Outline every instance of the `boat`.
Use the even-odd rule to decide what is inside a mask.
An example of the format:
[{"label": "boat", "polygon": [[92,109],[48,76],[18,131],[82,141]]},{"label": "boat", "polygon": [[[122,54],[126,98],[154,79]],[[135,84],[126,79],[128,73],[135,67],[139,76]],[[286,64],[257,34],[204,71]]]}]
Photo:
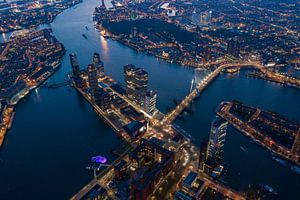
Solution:
[{"label": "boat", "polygon": [[299,175],[300,175],[300,167],[296,166],[292,166],[291,169],[292,171]]},{"label": "boat", "polygon": [[287,165],[288,167],[288,163],[285,161],[277,157],[273,156],[272,159],[276,161],[280,164],[286,167]]},{"label": "boat", "polygon": [[86,39],[87,39],[87,36],[84,34],[81,35]]},{"label": "boat", "polygon": [[264,189],[271,193],[272,194],[276,196],[278,196],[277,190],[276,192],[272,187],[271,187],[267,185],[263,184],[260,184],[263,188]]},{"label": "boat", "polygon": [[248,154],[249,154],[251,153],[242,146],[240,146],[240,149],[244,152]]},{"label": "boat", "polygon": [[223,72],[228,73],[235,73],[240,71],[240,68],[236,67],[227,67],[229,68],[225,68],[223,71]]}]

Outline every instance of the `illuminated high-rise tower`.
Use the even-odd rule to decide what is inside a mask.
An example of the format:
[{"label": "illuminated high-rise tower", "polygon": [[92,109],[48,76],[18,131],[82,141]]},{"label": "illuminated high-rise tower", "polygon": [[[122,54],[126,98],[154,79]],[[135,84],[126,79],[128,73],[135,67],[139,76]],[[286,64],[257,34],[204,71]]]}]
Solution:
[{"label": "illuminated high-rise tower", "polygon": [[124,76],[126,88],[126,92],[129,98],[133,99],[135,86],[134,83],[134,71],[136,68],[134,65],[130,64],[124,66]]},{"label": "illuminated high-rise tower", "polygon": [[93,97],[96,92],[97,92],[98,86],[97,71],[94,65],[93,64],[89,64],[87,68],[88,81],[90,90]]},{"label": "illuminated high-rise tower", "polygon": [[219,117],[216,117],[213,121],[211,127],[208,144],[207,149],[206,161],[207,160],[214,164],[212,165],[217,165],[221,163],[221,159],[223,151],[223,147],[225,142],[226,132],[228,124],[229,123],[225,120]]},{"label": "illuminated high-rise tower", "polygon": [[141,105],[143,105],[147,91],[148,81],[148,73],[144,70],[141,68],[136,68],[134,65],[130,64],[125,66],[124,67],[124,73],[126,86],[126,90],[128,97],[136,102]]},{"label": "illuminated high-rise tower", "polygon": [[72,53],[70,54],[69,55],[71,64],[73,76],[74,78],[79,76],[79,65],[78,63],[76,54]]},{"label": "illuminated high-rise tower", "polygon": [[145,97],[144,102],[144,108],[145,110],[148,114],[153,115],[155,113],[156,109],[157,93],[153,90],[149,90],[151,91],[148,91]]},{"label": "illuminated high-rise tower", "polygon": [[72,77],[76,86],[79,87],[83,86],[81,85],[82,81],[80,76],[80,72],[79,65],[78,63],[76,54],[72,53],[70,54],[69,54],[72,70]]},{"label": "illuminated high-rise tower", "polygon": [[105,76],[104,73],[104,66],[102,61],[101,61],[99,53],[94,53],[93,58],[93,64],[95,67],[97,71],[97,74],[98,78],[103,78]]}]

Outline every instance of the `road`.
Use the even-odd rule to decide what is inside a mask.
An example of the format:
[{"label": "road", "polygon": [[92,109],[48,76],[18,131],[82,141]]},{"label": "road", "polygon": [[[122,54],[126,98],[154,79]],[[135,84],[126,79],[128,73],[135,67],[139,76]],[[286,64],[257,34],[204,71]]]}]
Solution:
[{"label": "road", "polygon": [[[250,62],[238,63],[227,63],[223,62],[212,72],[205,77],[201,82],[197,84],[195,89],[194,89],[177,105],[175,109],[168,113],[162,120],[156,119],[145,113],[142,108],[122,95],[118,94],[115,90],[114,93],[116,94],[127,102],[136,109],[143,113],[150,121],[147,133],[142,137],[149,139],[154,136],[165,142],[164,147],[180,154],[179,158],[183,171],[182,175],[186,175],[190,170],[197,171],[199,155],[199,150],[188,138],[184,138],[181,142],[175,143],[172,139],[177,132],[173,127],[172,123],[176,118],[192,101],[196,97],[227,67],[253,67],[264,73],[270,78],[283,81],[283,83],[293,83],[300,87],[300,80],[296,81],[275,72],[269,71],[259,63]],[[111,180],[113,176],[113,166],[118,163],[115,161],[108,170],[102,173],[98,180],[93,180],[71,199],[78,199],[87,192],[97,183],[110,191],[107,187],[107,185]],[[244,195],[234,191],[227,187],[215,181],[211,178],[204,175],[199,175],[206,180],[205,181],[206,186],[214,189],[233,199],[245,199]],[[250,132],[255,134],[255,130],[251,127],[247,127],[247,132],[249,136],[251,136]],[[227,119],[233,123],[232,118],[228,115],[226,115]],[[285,152],[285,150],[278,146],[279,152]]]}]

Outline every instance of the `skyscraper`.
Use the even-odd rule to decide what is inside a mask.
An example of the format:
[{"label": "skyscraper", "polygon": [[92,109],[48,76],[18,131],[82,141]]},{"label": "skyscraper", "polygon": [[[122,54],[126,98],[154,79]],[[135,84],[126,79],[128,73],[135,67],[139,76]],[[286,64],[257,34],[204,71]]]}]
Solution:
[{"label": "skyscraper", "polygon": [[76,54],[72,53],[70,54],[69,55],[71,64],[73,76],[75,78],[79,76],[79,65],[78,63]]},{"label": "skyscraper", "polygon": [[153,115],[155,113],[156,109],[157,93],[153,90],[151,90],[147,92],[144,102],[144,108],[147,113],[151,115]]},{"label": "skyscraper", "polygon": [[110,95],[103,89],[98,86],[97,68],[93,65],[95,64],[89,64],[87,68],[88,81],[91,95],[95,103],[104,111],[110,108],[111,106]]},{"label": "skyscraper", "polygon": [[104,111],[110,108],[111,108],[111,98],[108,92],[103,89],[99,87],[98,87],[94,95],[95,101],[98,106]]},{"label": "skyscraper", "polygon": [[221,163],[221,159],[223,151],[223,147],[225,142],[226,132],[228,124],[229,123],[225,120],[219,117],[216,117],[213,121],[211,127],[208,144],[207,151],[207,161],[209,161],[214,165],[218,165]]},{"label": "skyscraper", "polygon": [[147,92],[148,80],[148,73],[144,70],[141,68],[137,68],[135,71],[134,75],[134,79],[135,87],[134,95],[136,102],[142,105],[144,102],[145,97]]},{"label": "skyscraper", "polygon": [[88,81],[90,90],[93,97],[94,97],[96,92],[97,92],[98,86],[97,71],[94,65],[93,64],[89,64],[87,68]]},{"label": "skyscraper", "polygon": [[138,103],[138,104],[142,105],[144,104],[144,100],[147,92],[148,80],[148,73],[144,70],[141,68],[136,68],[134,65],[130,64],[125,66],[124,67],[124,73],[126,86],[126,90],[128,97]]},{"label": "skyscraper", "polygon": [[97,71],[97,74],[98,78],[103,78],[105,76],[104,73],[104,66],[102,61],[101,61],[99,53],[94,53],[93,58],[93,64],[95,67]]},{"label": "skyscraper", "polygon": [[72,70],[72,76],[76,86],[79,87],[81,86],[81,82],[80,73],[79,65],[78,63],[76,54],[72,53],[70,54],[69,54]]},{"label": "skyscraper", "polygon": [[126,88],[126,92],[129,98],[133,99],[134,91],[135,88],[134,83],[134,79],[133,81],[135,66],[131,64],[129,64],[124,66],[124,73]]},{"label": "skyscraper", "polygon": [[227,54],[231,55],[237,58],[238,56],[239,58],[240,50],[240,44],[237,38],[236,37],[234,38],[229,40],[227,44]]}]

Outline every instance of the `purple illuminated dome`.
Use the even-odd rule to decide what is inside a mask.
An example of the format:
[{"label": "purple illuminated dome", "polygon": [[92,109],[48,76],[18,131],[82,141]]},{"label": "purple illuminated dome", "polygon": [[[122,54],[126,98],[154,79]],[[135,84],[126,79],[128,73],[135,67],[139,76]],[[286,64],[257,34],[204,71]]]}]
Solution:
[{"label": "purple illuminated dome", "polygon": [[91,158],[91,160],[92,162],[101,163],[103,164],[107,162],[107,158],[103,156],[95,156]]}]

